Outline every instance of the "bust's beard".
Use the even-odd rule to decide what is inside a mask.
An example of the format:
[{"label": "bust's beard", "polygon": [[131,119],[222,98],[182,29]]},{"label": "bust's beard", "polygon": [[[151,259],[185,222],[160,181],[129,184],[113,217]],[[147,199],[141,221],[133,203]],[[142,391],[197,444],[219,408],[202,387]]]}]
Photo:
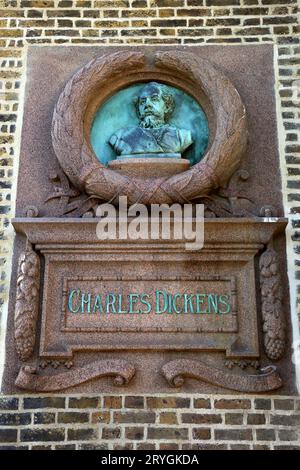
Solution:
[{"label": "bust's beard", "polygon": [[153,115],[147,115],[142,118],[140,122],[140,127],[145,128],[157,128],[162,126],[165,124],[164,120]]}]

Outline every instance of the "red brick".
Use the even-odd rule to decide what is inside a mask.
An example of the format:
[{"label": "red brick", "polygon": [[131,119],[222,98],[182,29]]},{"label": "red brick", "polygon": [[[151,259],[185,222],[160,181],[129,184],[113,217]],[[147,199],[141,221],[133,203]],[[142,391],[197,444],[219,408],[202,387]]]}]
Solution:
[{"label": "red brick", "polygon": [[147,407],[150,408],[189,408],[190,406],[190,398],[170,397],[147,397],[146,399]]},{"label": "red brick", "polygon": [[237,441],[248,440],[252,440],[252,430],[250,429],[215,429],[214,433],[215,435],[215,440],[230,440]]},{"label": "red brick", "polygon": [[178,424],[178,419],[176,413],[170,412],[161,412],[159,418],[160,425],[161,424]]},{"label": "red brick", "polygon": [[215,401],[214,405],[216,409],[249,409],[251,408],[251,404],[250,400],[242,399],[222,399],[218,400],[215,400]]},{"label": "red brick", "polygon": [[225,424],[228,425],[239,425],[243,424],[243,414],[239,413],[226,413],[225,416]]},{"label": "red brick", "polygon": [[102,431],[102,439],[117,439],[121,437],[121,429],[119,428],[114,427],[112,428],[103,428]]},{"label": "red brick", "polygon": [[118,409],[122,407],[122,398],[118,396],[105,396],[104,399],[104,408],[114,409]]},{"label": "red brick", "polygon": [[95,397],[82,397],[78,398],[72,397],[69,400],[69,408],[97,408],[99,405],[99,399]]},{"label": "red brick", "polygon": [[208,428],[193,428],[192,433],[193,439],[198,440],[207,440],[211,438],[211,430]]},{"label": "red brick", "polygon": [[113,419],[116,424],[121,423],[154,423],[155,421],[155,414],[154,412],[144,411],[131,411],[129,412],[114,412],[114,414]]},{"label": "red brick", "polygon": [[144,408],[144,397],[142,396],[129,396],[125,397],[125,408]]},{"label": "red brick", "polygon": [[211,406],[210,399],[197,398],[199,399],[194,399],[194,408],[203,408],[207,409],[211,408]]},{"label": "red brick", "polygon": [[183,413],[181,417],[183,423],[204,424],[218,424],[222,423],[222,416],[217,414],[208,414],[187,413]]},{"label": "red brick", "polygon": [[252,425],[260,425],[265,424],[266,420],[265,415],[261,413],[260,414],[256,413],[252,413],[254,414],[248,414],[247,419],[247,424]]},{"label": "red brick", "polygon": [[159,449],[162,450],[177,450],[179,449],[179,445],[174,443],[160,443],[159,445]]},{"label": "red brick", "polygon": [[142,440],[144,437],[144,428],[142,427],[131,427],[125,429],[125,438],[131,440]]},{"label": "red brick", "polygon": [[147,439],[151,439],[149,440],[155,439],[159,440],[174,439],[178,440],[179,439],[188,439],[188,429],[184,428],[173,428],[169,427],[165,428],[158,428],[150,427],[147,431]]}]

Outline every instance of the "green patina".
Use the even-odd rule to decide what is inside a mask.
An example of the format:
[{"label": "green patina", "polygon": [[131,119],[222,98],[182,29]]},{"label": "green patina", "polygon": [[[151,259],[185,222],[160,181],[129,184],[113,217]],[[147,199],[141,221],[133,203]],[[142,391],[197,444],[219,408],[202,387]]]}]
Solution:
[{"label": "green patina", "polygon": [[102,107],[96,113],[91,130],[91,143],[97,157],[103,164],[107,165],[109,161],[127,156],[148,156],[176,158],[185,157],[193,164],[201,160],[207,147],[209,134],[207,118],[199,104],[188,94],[176,88],[154,82],[146,83],[140,83],[119,91],[104,103]]}]

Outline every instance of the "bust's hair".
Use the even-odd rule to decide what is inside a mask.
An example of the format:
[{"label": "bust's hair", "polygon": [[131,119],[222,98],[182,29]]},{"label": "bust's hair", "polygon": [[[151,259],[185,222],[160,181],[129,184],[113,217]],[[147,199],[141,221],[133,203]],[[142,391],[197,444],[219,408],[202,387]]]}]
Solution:
[{"label": "bust's hair", "polygon": [[[143,88],[150,85],[156,86],[159,85],[159,86],[162,90],[162,97],[166,105],[165,119],[166,121],[169,119],[173,112],[175,107],[175,102],[174,98],[165,85],[161,84],[157,84],[156,82],[150,82],[146,84]],[[140,94],[134,100],[134,102],[136,109],[137,114],[140,119],[139,107],[139,104]]]}]

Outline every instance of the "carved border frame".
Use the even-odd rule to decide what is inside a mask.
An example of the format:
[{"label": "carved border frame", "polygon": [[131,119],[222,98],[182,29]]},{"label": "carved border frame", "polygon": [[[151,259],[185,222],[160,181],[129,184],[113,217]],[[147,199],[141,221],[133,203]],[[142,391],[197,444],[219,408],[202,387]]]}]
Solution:
[{"label": "carved border frame", "polygon": [[[97,196],[101,199],[115,202],[119,194],[126,195],[130,204],[137,202],[146,204],[157,203],[187,202],[207,194],[213,189],[225,185],[238,166],[247,143],[247,128],[245,108],[239,95],[232,83],[209,62],[190,53],[177,51],[166,51],[145,53],[137,51],[120,51],[95,58],[73,75],[66,85],[59,98],[54,110],[52,125],[52,140],[54,149],[63,170],[75,186],[88,194]],[[208,117],[211,134],[211,142],[202,160],[185,172],[166,178],[156,178],[152,180],[136,180],[112,170],[100,163],[92,149],[89,138],[92,119],[96,111],[102,103],[120,89],[138,82],[156,80],[181,88],[193,96],[203,107]]]},{"label": "carved border frame", "polygon": [[[233,260],[227,254],[231,251],[230,247],[220,255],[224,261],[242,263],[246,270],[237,269],[236,273],[245,272],[240,280],[235,276],[235,294],[232,298],[233,304],[233,309],[236,313],[232,319],[237,324],[237,331],[193,331],[196,335],[193,344],[186,338],[176,338],[183,333],[187,335],[191,332],[171,331],[174,345],[166,344],[160,335],[165,335],[165,331],[155,331],[155,345],[148,343],[149,330],[143,327],[131,332],[126,331],[127,334],[136,334],[137,336],[129,346],[122,343],[119,338],[123,333],[123,328],[114,332],[96,328],[92,331],[83,326],[70,326],[72,330],[64,331],[64,302],[63,297],[66,286],[63,280],[74,279],[96,280],[102,277],[95,273],[90,276],[84,276],[78,275],[74,272],[66,273],[63,268],[68,259],[76,254],[76,266],[81,261],[95,261],[95,255],[91,247],[87,247],[82,254],[82,246],[78,252],[78,247],[72,248],[69,253],[62,254],[60,249],[50,244],[49,251],[44,248],[40,251],[45,255],[45,266],[42,319],[39,354],[40,358],[72,358],[76,352],[97,351],[116,351],[132,349],[141,351],[150,350],[156,350],[165,351],[169,350],[192,351],[211,350],[225,351],[228,358],[235,357],[258,357],[258,347],[256,339],[245,326],[240,329],[240,308],[244,309],[241,318],[245,319],[246,310],[239,306],[238,296],[243,280],[247,275],[248,283],[252,283],[253,250],[248,250],[245,254],[239,251]],[[46,332],[50,321],[54,319],[53,313],[53,306],[49,307],[47,300],[54,293],[58,293],[57,288],[49,285],[49,268],[54,269],[56,280],[60,283],[62,296],[57,301],[55,308],[56,313],[55,320],[57,326],[55,330],[59,335],[55,337],[55,346],[52,338],[48,338]],[[206,276],[202,274],[179,275],[174,276],[167,274],[146,276],[133,274],[125,275],[122,279],[132,280],[136,279],[143,280],[149,280],[154,278],[158,280],[202,280]],[[115,261],[118,265],[117,274],[103,275],[102,279],[121,280],[122,276],[119,263],[127,262],[130,258],[125,255],[125,259],[118,257]],[[202,333],[213,335],[215,340],[222,334],[220,348],[213,345],[204,344],[201,337]],[[233,294],[234,287],[228,278],[232,277],[227,272],[222,275],[210,274],[207,278],[217,280],[227,278]],[[101,251],[98,261],[103,262],[111,253],[112,245],[107,253]],[[168,259],[175,262],[182,262],[183,258],[179,257],[177,252]],[[87,345],[83,339],[88,332],[95,335]],[[211,259],[211,250],[203,255],[205,260]],[[246,352],[244,348],[244,340],[247,344],[250,337],[250,342]],[[74,339],[68,336],[73,334],[79,342],[74,343]],[[198,256],[196,261],[202,262],[204,258]],[[106,336],[111,334],[115,337],[107,340]],[[242,338],[242,348],[238,338]],[[63,351],[61,348],[58,344],[63,344]],[[257,308],[253,303],[253,309]],[[60,264],[57,268],[56,263]]]},{"label": "carved border frame", "polygon": [[[236,277],[234,276],[178,276],[175,278],[170,276],[140,277],[131,278],[127,276],[126,277],[120,276],[102,276],[98,277],[88,276],[81,276],[67,277],[63,279],[63,295],[61,313],[61,323],[60,332],[118,332],[149,332],[154,333],[169,332],[174,333],[178,332],[183,333],[238,333],[238,322]],[[146,281],[155,281],[194,281],[192,282],[210,281],[227,282],[230,286],[229,292],[231,296],[231,317],[230,315],[231,324],[224,328],[221,327],[216,331],[215,327],[211,329],[198,327],[192,328],[183,327],[179,328],[161,327],[120,327],[70,327],[66,326],[67,299],[68,285],[69,281]]]}]

